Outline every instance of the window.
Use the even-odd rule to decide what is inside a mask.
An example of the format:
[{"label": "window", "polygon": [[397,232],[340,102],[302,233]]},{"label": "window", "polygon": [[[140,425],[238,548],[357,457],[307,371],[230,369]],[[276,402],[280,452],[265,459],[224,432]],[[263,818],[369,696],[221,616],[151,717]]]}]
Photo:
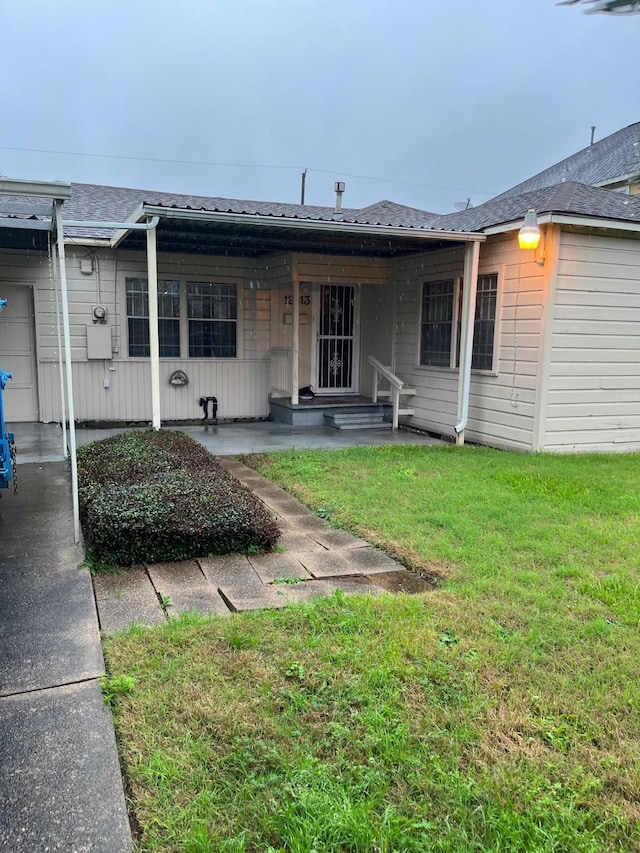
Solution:
[{"label": "window", "polygon": [[[493,370],[494,339],[497,297],[497,273],[478,276],[477,288],[474,331],[471,368],[479,370]],[[461,317],[459,317],[459,327],[461,324]]]},{"label": "window", "polygon": [[237,294],[235,285],[187,282],[187,305],[189,348],[189,357],[202,358],[235,358],[237,350]]},{"label": "window", "polygon": [[[148,288],[147,279],[135,278],[126,278],[126,293],[128,328],[128,352],[130,357],[148,357],[150,353],[149,331]],[[159,357],[176,358],[180,357],[180,289],[178,281],[158,281]]]},{"label": "window", "polygon": [[425,283],[423,289],[420,356],[420,364],[450,367],[451,359],[454,299],[454,292],[456,288],[456,281],[449,280]]},{"label": "window", "polygon": [[[462,319],[462,278],[456,278],[423,284],[420,350],[420,365],[455,367],[459,366]],[[497,273],[478,276],[472,358],[472,370],[492,370],[497,299]]]}]

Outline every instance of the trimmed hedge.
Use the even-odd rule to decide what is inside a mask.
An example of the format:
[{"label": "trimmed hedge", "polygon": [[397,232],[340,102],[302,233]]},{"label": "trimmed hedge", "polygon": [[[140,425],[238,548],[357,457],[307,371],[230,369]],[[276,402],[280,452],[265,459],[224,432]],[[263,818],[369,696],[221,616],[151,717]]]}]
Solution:
[{"label": "trimmed hedge", "polygon": [[87,550],[96,561],[118,566],[186,559],[198,556],[244,552],[251,548],[272,549],[280,534],[276,520],[264,504],[235,478],[223,469],[212,455],[199,443],[179,431],[149,431],[118,434],[78,449],[80,516]]}]

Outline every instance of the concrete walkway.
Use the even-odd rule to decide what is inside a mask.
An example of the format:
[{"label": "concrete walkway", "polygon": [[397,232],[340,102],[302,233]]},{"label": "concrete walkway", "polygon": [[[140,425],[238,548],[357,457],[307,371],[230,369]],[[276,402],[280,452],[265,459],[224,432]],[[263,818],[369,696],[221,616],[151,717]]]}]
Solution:
[{"label": "concrete walkway", "polygon": [[365,541],[345,531],[333,529],[287,493],[238,461],[222,457],[220,463],[253,491],[276,515],[283,532],[277,552],[252,556],[234,555],[152,565],[120,574],[101,575],[93,579],[101,629],[110,632],[126,629],[135,623],[153,625],[188,611],[222,615],[245,610],[283,607],[290,603],[308,601],[340,590],[346,594],[378,594],[386,592],[421,592],[430,589],[429,584]]},{"label": "concrete walkway", "polygon": [[109,853],[131,850],[131,840],[111,715],[103,702],[98,679],[104,669],[97,618],[89,573],[77,567],[83,558],[82,549],[71,545],[72,520],[68,470],[64,462],[20,464],[18,468],[19,495],[3,490],[0,510],[0,849],[10,851],[103,851]]}]

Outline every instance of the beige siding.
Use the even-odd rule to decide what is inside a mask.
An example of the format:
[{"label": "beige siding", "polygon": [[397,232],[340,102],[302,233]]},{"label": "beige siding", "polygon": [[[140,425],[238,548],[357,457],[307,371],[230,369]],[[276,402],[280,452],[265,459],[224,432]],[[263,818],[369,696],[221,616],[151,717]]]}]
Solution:
[{"label": "beige siding", "polygon": [[373,356],[386,365],[391,365],[393,358],[393,334],[394,290],[387,284],[382,285],[369,285],[361,289],[361,320],[360,327],[361,331],[360,350],[361,354],[360,375],[360,389],[361,393],[368,396],[372,395],[373,371],[368,361],[368,355]]},{"label": "beige siding", "polygon": [[562,232],[560,243],[556,297],[552,313],[549,363],[545,413],[545,449],[557,451],[592,450],[620,451],[640,449],[640,240]]},{"label": "beige siding", "polygon": [[[67,271],[72,355],[77,418],[81,420],[144,420],[150,417],[148,360],[127,358],[126,277],[147,277],[145,254],[70,246],[67,251]],[[237,284],[239,296],[239,334],[237,359],[191,359],[187,357],[186,325],[183,329],[182,359],[161,359],[162,417],[167,420],[197,418],[202,414],[196,402],[201,395],[216,395],[219,400],[219,417],[265,417],[268,413],[271,322],[271,304],[265,263],[232,258],[206,258],[198,256],[159,255],[158,277],[181,280],[208,280]],[[34,282],[41,421],[60,419],[58,356],[55,308],[46,255],[23,256],[15,254],[11,264],[3,263],[0,269],[14,279],[22,268],[22,278]],[[111,331],[113,354],[111,361],[87,361],[87,326],[92,326],[92,307],[97,304],[107,307],[107,325]],[[169,377],[176,368],[185,371],[191,381],[187,387],[177,388],[169,385]],[[91,259],[93,271],[87,275],[81,271],[81,259]]]},{"label": "beige siding", "polygon": [[[531,254],[519,251],[514,233],[490,238],[480,249],[480,274],[498,272],[498,349],[494,373],[472,372],[468,426],[465,434],[468,439],[495,446],[528,449],[534,446],[534,426],[546,281],[544,268],[534,263]],[[463,249],[449,249],[430,255],[425,255],[395,262],[392,272],[397,294],[395,353],[395,371],[408,385],[418,390],[410,405],[416,412],[410,423],[442,434],[453,435],[456,419],[459,370],[419,366],[421,292],[423,281],[459,276],[463,274]]]}]

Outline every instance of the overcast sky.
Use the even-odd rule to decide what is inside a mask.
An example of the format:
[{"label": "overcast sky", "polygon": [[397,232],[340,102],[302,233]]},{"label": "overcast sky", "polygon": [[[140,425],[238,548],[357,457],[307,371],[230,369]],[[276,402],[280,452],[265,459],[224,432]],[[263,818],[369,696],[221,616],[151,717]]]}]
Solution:
[{"label": "overcast sky", "polygon": [[[444,213],[469,196],[476,205],[588,144],[592,124],[598,139],[640,119],[640,16],[584,15],[579,7],[559,7],[551,0],[231,0],[0,0],[0,30],[3,72],[0,87],[0,173],[10,177],[89,182],[236,198],[300,201],[300,169],[308,167],[307,203],[333,204],[333,180],[346,181],[345,206],[360,207],[384,198]],[[218,165],[162,162],[157,159],[214,163]]]}]

